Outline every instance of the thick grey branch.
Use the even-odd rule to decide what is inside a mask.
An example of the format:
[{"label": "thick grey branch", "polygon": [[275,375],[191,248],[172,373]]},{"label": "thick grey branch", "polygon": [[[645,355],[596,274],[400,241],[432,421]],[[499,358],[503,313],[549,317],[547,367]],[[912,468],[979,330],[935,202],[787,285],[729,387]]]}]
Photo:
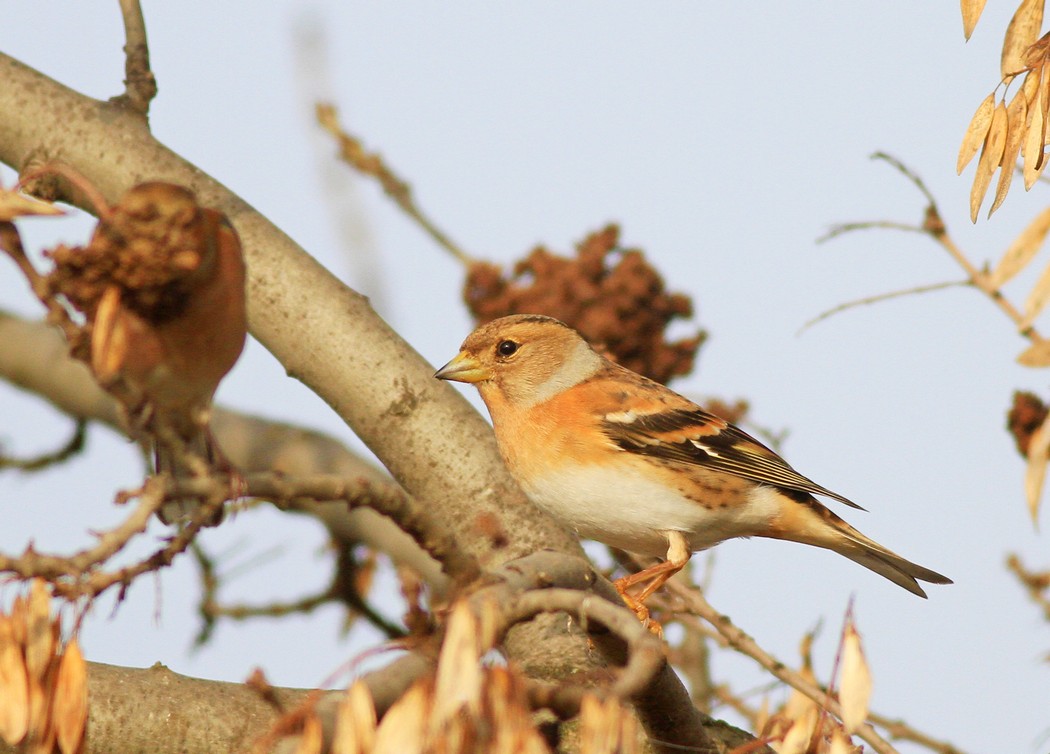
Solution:
[{"label": "thick grey branch", "polygon": [[[444,523],[465,552],[488,568],[547,547],[570,555],[582,553],[575,538],[529,504],[499,460],[490,429],[481,417],[450,387],[431,379],[433,368],[374,313],[366,298],[347,288],[276,227],[229,190],[157,142],[139,119],[122,109],[81,95],[0,53],[0,160],[20,170],[35,160],[60,159],[84,174],[110,202],[144,179],[171,181],[195,190],[201,202],[225,212],[242,238],[249,270],[249,316],[251,333],[296,377],[324,399],[372,449],[408,493],[442,511]],[[576,651],[558,667],[547,666],[549,679],[601,664],[581,637],[571,637],[540,618],[518,630],[519,641],[507,640],[508,651],[536,670],[535,655],[552,651],[551,636],[562,636]],[[673,683],[689,703],[680,683],[669,670],[657,679],[661,689]]]}]

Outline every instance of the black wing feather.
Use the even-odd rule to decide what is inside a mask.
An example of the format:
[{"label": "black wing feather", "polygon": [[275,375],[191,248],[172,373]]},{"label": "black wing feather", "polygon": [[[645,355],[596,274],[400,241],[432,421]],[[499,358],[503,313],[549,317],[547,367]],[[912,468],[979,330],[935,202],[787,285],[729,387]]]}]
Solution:
[{"label": "black wing feather", "polygon": [[736,426],[727,423],[721,431],[709,434],[698,433],[679,442],[669,442],[660,438],[667,433],[688,432],[689,427],[723,425],[723,420],[701,409],[677,409],[636,416],[630,421],[603,421],[603,431],[622,450],[665,460],[705,467],[787,490],[828,496],[854,508],[865,510],[860,506],[801,475],[769,448]]}]

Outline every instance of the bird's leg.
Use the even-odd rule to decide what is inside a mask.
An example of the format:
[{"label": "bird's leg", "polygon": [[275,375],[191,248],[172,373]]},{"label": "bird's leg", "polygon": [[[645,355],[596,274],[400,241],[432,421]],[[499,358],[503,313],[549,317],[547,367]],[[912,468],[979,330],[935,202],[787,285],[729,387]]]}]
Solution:
[{"label": "bird's leg", "polygon": [[[658,622],[651,618],[650,613],[644,602],[669,579],[684,568],[691,556],[691,551],[682,533],[677,531],[667,531],[668,546],[666,560],[643,570],[615,581],[614,585],[624,601],[635,613],[641,622],[647,626],[651,632],[658,636],[662,636],[662,627]],[[630,595],[627,590],[636,585],[643,583],[647,584],[637,596]]]}]

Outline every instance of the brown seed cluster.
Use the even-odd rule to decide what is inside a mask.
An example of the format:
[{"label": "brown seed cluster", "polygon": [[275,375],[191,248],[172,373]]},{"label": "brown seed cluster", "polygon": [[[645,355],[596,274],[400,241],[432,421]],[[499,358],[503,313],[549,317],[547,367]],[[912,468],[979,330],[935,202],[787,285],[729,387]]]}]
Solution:
[{"label": "brown seed cluster", "polygon": [[555,317],[578,330],[593,344],[622,365],[663,383],[692,371],[697,351],[707,336],[703,329],[690,337],[673,342],[665,340],[665,329],[675,319],[692,317],[693,304],[687,295],[668,292],[661,276],[639,249],[625,249],[619,245],[619,227],[613,224],[586,237],[578,246],[575,257],[560,256],[542,247],[537,247],[507,273],[497,264],[477,261],[470,266],[462,295],[478,325],[509,314],[533,313]]},{"label": "brown seed cluster", "polygon": [[201,255],[196,230],[200,210],[191,191],[171,185],[146,183],[132,189],[99,223],[88,245],[71,247],[62,245],[47,253],[55,265],[47,281],[52,292],[65,296],[75,308],[91,318],[105,290],[114,285],[121,289],[121,301],[149,321],[160,322],[178,315],[185,302],[187,289],[195,276],[201,274]]},{"label": "brown seed cluster", "polygon": [[1014,438],[1018,451],[1023,457],[1027,457],[1032,434],[1043,424],[1048,412],[1048,408],[1035,394],[1025,391],[1015,391],[1013,398],[1013,404],[1008,412],[1007,423],[1007,428]]}]

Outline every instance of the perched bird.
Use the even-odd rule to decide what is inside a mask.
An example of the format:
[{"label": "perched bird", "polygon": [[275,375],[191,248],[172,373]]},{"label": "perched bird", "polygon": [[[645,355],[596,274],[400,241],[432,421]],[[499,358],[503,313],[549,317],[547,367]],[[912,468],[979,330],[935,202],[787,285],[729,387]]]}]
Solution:
[{"label": "perched bird", "polygon": [[[774,452],[748,434],[664,386],[613,363],[595,351],[578,332],[555,319],[531,314],[502,317],[478,328],[464,342],[459,354],[435,374],[436,378],[475,384],[490,413],[501,454],[508,468],[529,498],[579,535],[637,554],[665,557],[665,561],[615,583],[627,603],[646,619],[644,600],[687,563],[691,554],[731,538],[756,536],[794,541],[831,550],[867,567],[920,597],[926,596],[917,580],[939,584],[953,583],[945,576],[906,560],[860,533],[815,499],[814,494],[829,497],[857,509],[858,505],[799,474]],[[626,591],[638,584],[646,584],[636,597]]]},{"label": "perched bird", "polygon": [[[91,314],[90,364],[98,380],[123,403],[133,434],[149,436],[154,445],[156,471],[191,477],[198,470],[211,468],[232,471],[208,430],[213,396],[220,382],[238,359],[246,340],[245,266],[238,236],[221,211],[200,207],[191,191],[177,185],[155,182],[132,187],[100,222],[89,246],[69,256],[71,260],[86,259],[99,270],[111,269]],[[197,504],[194,500],[168,500],[157,515],[167,523],[188,516]],[[218,524],[221,510],[207,523]]]}]

